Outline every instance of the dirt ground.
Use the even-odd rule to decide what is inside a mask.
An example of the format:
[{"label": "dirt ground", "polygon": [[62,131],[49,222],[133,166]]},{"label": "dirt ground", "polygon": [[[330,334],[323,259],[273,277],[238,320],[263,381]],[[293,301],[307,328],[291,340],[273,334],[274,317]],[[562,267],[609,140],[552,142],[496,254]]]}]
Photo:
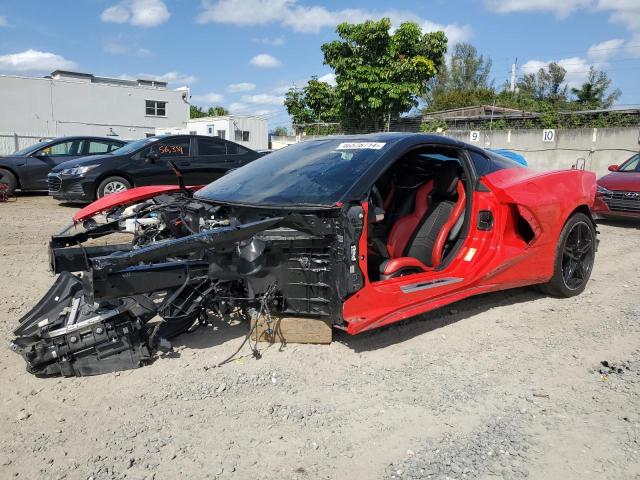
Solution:
[{"label": "dirt ground", "polygon": [[[570,299],[547,298],[528,288],[477,297],[379,331],[352,337],[338,333],[330,346],[296,345],[264,347],[260,361],[246,356],[221,368],[211,367],[238,348],[246,331],[243,326],[206,327],[174,340],[175,352],[141,369],[96,377],[39,379],[25,372],[23,360],[7,348],[0,349],[0,478],[57,479],[372,479],[377,478],[640,479],[640,229],[638,224],[600,224],[601,242],[592,279],[584,295]],[[58,205],[46,196],[20,196],[16,203],[0,204],[0,335],[7,346],[18,319],[38,301],[55,279],[47,270],[47,238],[68,222],[75,208]]]}]

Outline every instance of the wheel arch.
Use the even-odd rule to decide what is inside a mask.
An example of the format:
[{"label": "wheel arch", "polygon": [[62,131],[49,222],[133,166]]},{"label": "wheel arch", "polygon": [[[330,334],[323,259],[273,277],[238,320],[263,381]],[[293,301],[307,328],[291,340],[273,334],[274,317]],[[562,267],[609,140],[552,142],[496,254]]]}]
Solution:
[{"label": "wheel arch", "polygon": [[21,184],[20,178],[16,170],[11,167],[4,165],[0,165],[0,169],[6,170],[12,174],[16,180],[16,188],[22,189]]},{"label": "wheel arch", "polygon": [[571,217],[577,213],[582,213],[586,215],[590,220],[595,230],[596,228],[596,223],[590,210],[589,206],[585,204],[581,204],[576,207],[567,215],[563,224],[564,225]]},{"label": "wheel arch", "polygon": [[125,179],[131,184],[132,188],[136,186],[132,176],[126,173],[118,171],[110,171],[100,175],[93,183],[93,195],[95,200],[97,197],[97,192],[100,184],[106,179],[110,177],[120,177]]}]

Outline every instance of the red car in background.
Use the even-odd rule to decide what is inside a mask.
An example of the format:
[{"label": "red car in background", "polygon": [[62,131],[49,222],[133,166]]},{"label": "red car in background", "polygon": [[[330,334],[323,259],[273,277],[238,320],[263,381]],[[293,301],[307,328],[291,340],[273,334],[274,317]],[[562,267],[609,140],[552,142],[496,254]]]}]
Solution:
[{"label": "red car in background", "polygon": [[597,183],[597,192],[595,201],[592,212],[599,217],[606,218],[640,218],[640,154],[636,154],[621,165],[611,165],[609,168],[610,173],[599,179]]}]

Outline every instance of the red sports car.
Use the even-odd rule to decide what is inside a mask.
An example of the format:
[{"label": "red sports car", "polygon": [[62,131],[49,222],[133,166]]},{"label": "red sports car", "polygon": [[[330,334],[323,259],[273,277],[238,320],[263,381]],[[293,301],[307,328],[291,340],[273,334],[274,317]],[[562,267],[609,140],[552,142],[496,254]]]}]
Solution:
[{"label": "red sports car", "polygon": [[608,218],[640,218],[640,154],[636,154],[621,165],[611,165],[609,168],[610,173],[599,179],[597,183],[597,193],[592,212],[599,217]]},{"label": "red sports car", "polygon": [[[88,375],[137,367],[152,359],[156,350],[198,322],[208,324],[229,318],[262,319],[292,318],[305,319],[355,334],[396,322],[477,294],[529,285],[540,285],[547,293],[568,298],[583,291],[592,271],[597,243],[595,226],[590,213],[596,190],[595,174],[578,170],[539,173],[491,152],[445,137],[421,134],[389,133],[358,136],[332,137],[299,143],[264,157],[234,171],[201,189],[167,186],[137,188],[103,198],[76,214],[74,224],[52,238],[50,245],[52,270],[61,275],[46,296],[19,322],[13,344],[34,374]],[[89,241],[112,234],[120,240],[125,232],[131,241],[96,245]]]}]

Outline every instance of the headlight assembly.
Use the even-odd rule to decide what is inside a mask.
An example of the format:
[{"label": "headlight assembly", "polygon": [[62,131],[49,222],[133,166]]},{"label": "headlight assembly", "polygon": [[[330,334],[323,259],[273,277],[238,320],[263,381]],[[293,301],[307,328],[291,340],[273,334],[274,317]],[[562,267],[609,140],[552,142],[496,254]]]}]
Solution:
[{"label": "headlight assembly", "polygon": [[85,174],[91,170],[98,166],[99,165],[89,165],[85,166],[81,166],[65,169],[64,169],[59,173],[62,175],[76,176],[80,176]]}]

